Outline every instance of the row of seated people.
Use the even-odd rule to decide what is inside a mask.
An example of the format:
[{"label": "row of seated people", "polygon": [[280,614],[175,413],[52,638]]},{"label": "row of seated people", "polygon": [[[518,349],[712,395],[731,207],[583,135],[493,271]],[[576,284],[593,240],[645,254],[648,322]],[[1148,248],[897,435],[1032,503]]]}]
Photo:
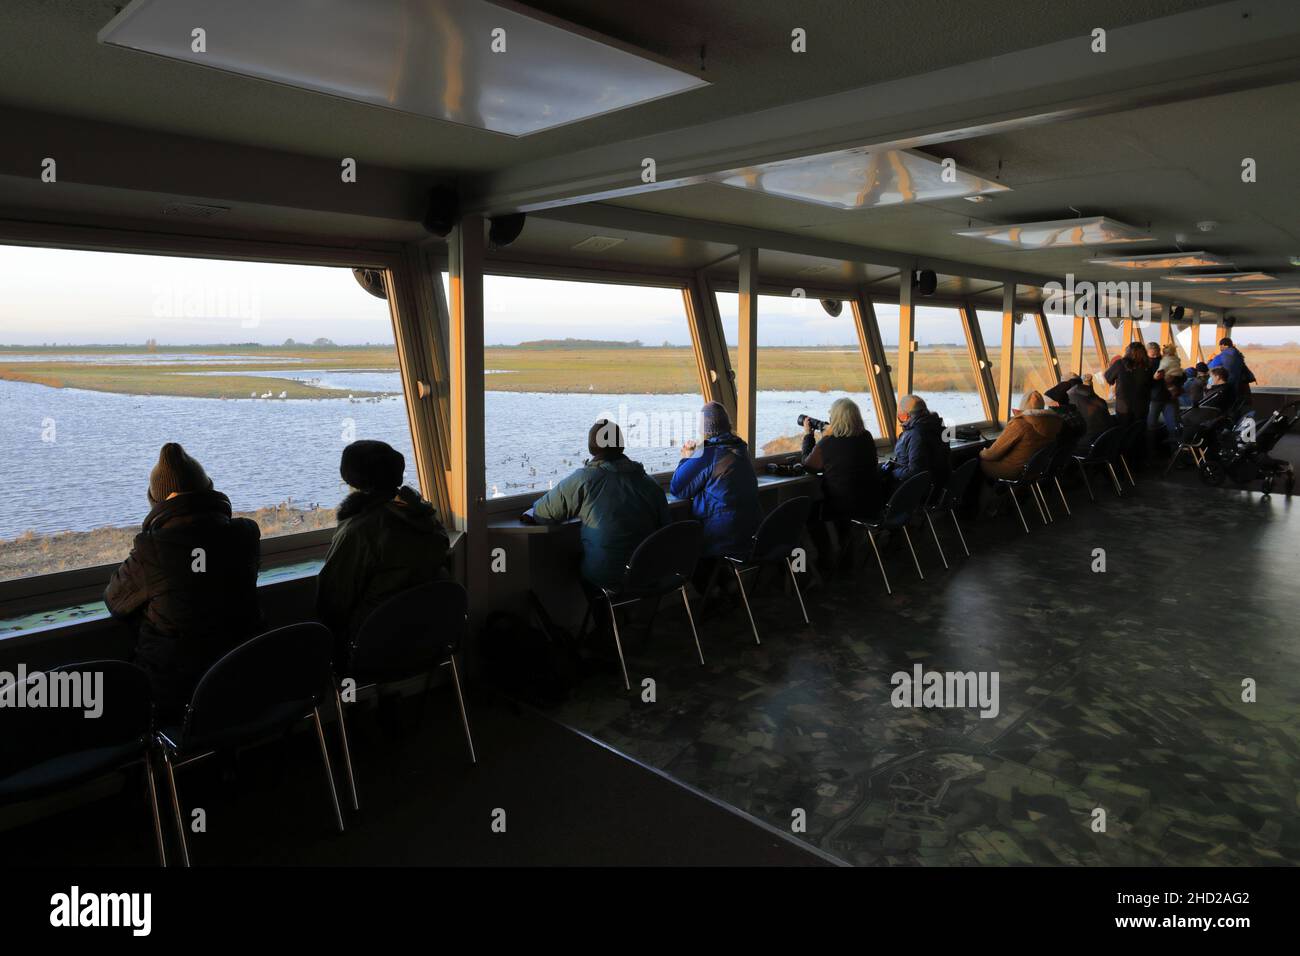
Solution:
[{"label": "row of seated people", "polygon": [[[253,520],[233,516],[229,497],[215,489],[203,466],[176,443],[167,443],[150,474],[147,495],[151,508],[127,558],[114,572],[103,596],[109,612],[129,625],[135,633],[134,661],[148,673],[158,721],[180,718],[198,682],[212,664],[239,645],[265,630],[257,593],[261,532]],[[432,506],[403,484],[405,457],[383,442],[363,440],[350,443],[341,454],[340,475],[352,490],[338,507],[338,524],[317,581],[316,614],[333,635],[335,667],[347,666],[352,641],[369,614],[391,597],[441,577],[450,541]]]}]

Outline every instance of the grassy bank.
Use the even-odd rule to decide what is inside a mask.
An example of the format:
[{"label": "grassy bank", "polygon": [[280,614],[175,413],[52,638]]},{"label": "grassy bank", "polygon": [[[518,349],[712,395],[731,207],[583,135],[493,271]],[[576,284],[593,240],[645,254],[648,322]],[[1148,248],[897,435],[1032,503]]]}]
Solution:
[{"label": "grassy bank", "polygon": [[[0,581],[121,562],[129,554],[134,536],[140,531],[139,524],[127,527],[105,527],[83,532],[69,532],[45,535],[28,532],[15,539],[0,542]],[[331,527],[336,524],[335,508],[308,510],[282,505],[236,514],[256,520],[264,538]]]}]

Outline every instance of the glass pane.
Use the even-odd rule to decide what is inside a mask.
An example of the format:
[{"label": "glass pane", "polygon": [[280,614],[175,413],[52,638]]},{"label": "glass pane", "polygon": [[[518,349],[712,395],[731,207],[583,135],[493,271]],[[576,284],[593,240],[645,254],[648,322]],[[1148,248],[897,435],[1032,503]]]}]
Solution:
[{"label": "glass pane", "polygon": [[236,513],[256,519],[266,537],[333,526],[335,507],[347,491],[338,477],[342,446],[359,437],[388,441],[407,458],[406,483],[418,481],[387,301],[366,293],[349,269],[129,254],[0,246],[0,448],[0,580],[118,562],[124,558],[149,506],[145,492],[162,443],[179,441],[230,499]]},{"label": "glass pane", "polygon": [[[877,419],[868,384],[850,303],[844,302],[840,316],[830,316],[817,300],[760,294],[758,306],[756,425],[756,455],[765,456],[800,451],[803,430],[796,421],[801,413],[826,421],[831,402],[840,397],[849,397],[858,404],[868,429],[875,435]],[[736,365],[739,296],[734,293],[717,293],[717,301],[727,343],[732,349],[733,369]]]},{"label": "glass pane", "polygon": [[1021,408],[1024,395],[1030,391],[1044,392],[1056,384],[1056,376],[1050,371],[1044,355],[1035,316],[1024,313],[1015,328],[1014,343],[1014,356],[1012,380],[1012,408]]},{"label": "glass pane", "polygon": [[977,318],[993,376],[994,388],[998,387],[1000,367],[1002,336],[1002,312],[990,310],[977,310]]},{"label": "glass pane", "polygon": [[1057,355],[1061,377],[1065,378],[1071,374],[1074,367],[1073,342],[1075,319],[1071,316],[1057,316],[1047,315],[1047,321],[1048,327]]},{"label": "glass pane", "polygon": [[1249,327],[1237,326],[1233,331],[1233,341],[1242,352],[1250,369],[1256,377],[1255,387],[1300,387],[1300,325],[1270,327]]},{"label": "glass pane", "polygon": [[1202,321],[1199,327],[1199,335],[1202,351],[1203,361],[1208,362],[1218,351],[1218,344],[1219,334],[1216,320],[1212,318],[1207,321]]},{"label": "glass pane", "polygon": [[681,289],[488,275],[484,283],[486,486],[489,498],[545,491],[588,459],[587,432],[600,417],[619,423],[630,455],[653,474],[673,470],[683,441],[696,435],[701,402],[698,371]]},{"label": "glass pane", "polygon": [[948,426],[982,421],[986,418],[966,340],[964,325],[957,308],[918,306],[915,310],[915,333],[918,349],[915,359],[913,392],[925,400],[928,407],[941,416]]}]

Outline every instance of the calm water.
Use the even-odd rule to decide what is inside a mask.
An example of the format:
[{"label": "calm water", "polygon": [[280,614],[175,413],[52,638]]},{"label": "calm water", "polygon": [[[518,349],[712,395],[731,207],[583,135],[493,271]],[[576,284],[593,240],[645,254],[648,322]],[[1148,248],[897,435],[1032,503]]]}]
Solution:
[{"label": "calm water", "polygon": [[[198,459],[239,511],[284,503],[333,506],[347,493],[337,474],[340,451],[350,438],[374,438],[389,442],[407,457],[407,484],[416,482],[410,435],[397,372],[295,370],[293,377],[341,390],[340,398],[312,400],[214,399],[122,395],[0,381],[0,540],[30,530],[43,533],[137,524],[147,512],[146,483],[163,441],[179,441]],[[674,468],[683,439],[694,435],[700,400],[696,394],[664,395],[541,394],[488,391],[485,398],[487,422],[487,493],[496,496],[543,490],[582,463],[588,426],[602,414],[623,424],[632,455],[653,472]],[[801,411],[824,418],[835,395],[813,392],[760,392],[756,410],[760,443],[800,431],[794,420]],[[982,418],[977,394],[947,393],[938,408],[952,421]],[[384,391],[387,397],[348,400],[350,391]],[[875,428],[869,396],[857,395],[870,427]]]}]

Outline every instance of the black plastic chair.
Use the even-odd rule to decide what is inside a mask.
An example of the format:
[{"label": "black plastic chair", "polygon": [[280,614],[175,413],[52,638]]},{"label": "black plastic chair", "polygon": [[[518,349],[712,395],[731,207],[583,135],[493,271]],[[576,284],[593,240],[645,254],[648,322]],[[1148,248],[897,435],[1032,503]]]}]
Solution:
[{"label": "black plastic chair", "polygon": [[1034,453],[1025,464],[1019,476],[1013,479],[999,478],[995,484],[1009,495],[1014,504],[1026,534],[1031,533],[1016,492],[1020,489],[1028,489],[1045,526],[1053,520],[1040,484],[1049,474],[1052,463],[1057,451],[1057,443],[1053,442],[1044,446]]},{"label": "black plastic chair", "polygon": [[398,682],[425,674],[431,684],[433,674],[443,666],[449,667],[471,762],[475,764],[477,760],[456,657],[468,630],[468,598],[464,587],[455,581],[447,580],[423,584],[394,595],[367,616],[352,643],[349,661],[336,663],[339,680],[335,687],[335,699],[345,766],[353,809],[359,811],[359,800],[340,690],[342,680],[352,680],[355,691],[382,684]]},{"label": "black plastic chair", "polygon": [[266,632],[240,645],[213,664],[198,683],[179,727],[162,727],[154,734],[164,760],[184,866],[191,865],[186,830],[175,778],[178,769],[219,752],[230,752],[241,746],[288,734],[296,723],[308,718],[313,719],[338,832],[345,830],[320,717],[320,704],[330,688],[331,633],[324,625],[312,622],[291,625]]},{"label": "black plastic chair", "polygon": [[887,502],[880,518],[871,520],[854,519],[853,524],[866,529],[869,542],[876,557],[888,594],[893,594],[875,538],[879,532],[902,530],[920,578],[925,579],[907,528],[918,514],[924,514],[932,485],[931,476],[927,473],[920,473],[905,480],[893,493]]},{"label": "black plastic chair", "polygon": [[[98,660],[63,666],[0,688],[0,804],[30,799],[53,793],[139,764],[144,768],[159,862],[167,865],[150,750],[152,730],[152,697],[148,675],[136,665],[120,660]],[[14,707],[17,696],[30,690],[37,681],[80,684],[84,696],[88,680],[97,692],[96,707],[100,709],[99,717],[86,717],[87,707]]]},{"label": "black plastic chair", "polygon": [[1147,440],[1147,429],[1144,422],[1134,422],[1124,427],[1124,433],[1120,445],[1118,458],[1132,487],[1136,487],[1136,482],[1128,461],[1128,456],[1136,456],[1135,454]]},{"label": "black plastic chair", "polygon": [[956,513],[963,503],[977,473],[979,464],[978,458],[973,457],[952,471],[947,482],[934,502],[927,507],[927,518],[944,566],[948,567],[947,560],[932,520],[933,515],[949,514],[953,523],[966,556],[971,556]]},{"label": "black plastic chair", "polygon": [[727,556],[726,560],[732,568],[757,645],[761,642],[743,583],[743,573],[777,563],[783,563],[788,571],[805,624],[810,622],[798,584],[791,558],[801,539],[812,505],[812,498],[801,496],[783,502],[764,517],[753,538],[753,545],[749,553],[743,556]]},{"label": "black plastic chair", "polygon": [[1087,474],[1089,467],[1105,466],[1110,474],[1117,496],[1122,497],[1122,489],[1113,463],[1119,457],[1126,426],[1120,425],[1108,429],[1099,434],[1088,447],[1074,452],[1073,457],[1083,477],[1086,488],[1092,501],[1097,501]]},{"label": "black plastic chair", "polygon": [[1176,438],[1178,445],[1165,471],[1167,476],[1184,452],[1189,453],[1198,468],[1203,462],[1208,438],[1224,419],[1223,413],[1216,409],[1205,407],[1192,407],[1183,412]]},{"label": "black plastic chair", "polygon": [[685,606],[700,663],[705,663],[686,588],[700,557],[703,539],[703,525],[694,519],[672,523],[652,533],[636,548],[628,562],[623,582],[616,588],[600,588],[608,606],[611,624],[626,690],[631,690],[617,620],[616,608],[648,599],[657,599],[673,591],[679,591]]}]

